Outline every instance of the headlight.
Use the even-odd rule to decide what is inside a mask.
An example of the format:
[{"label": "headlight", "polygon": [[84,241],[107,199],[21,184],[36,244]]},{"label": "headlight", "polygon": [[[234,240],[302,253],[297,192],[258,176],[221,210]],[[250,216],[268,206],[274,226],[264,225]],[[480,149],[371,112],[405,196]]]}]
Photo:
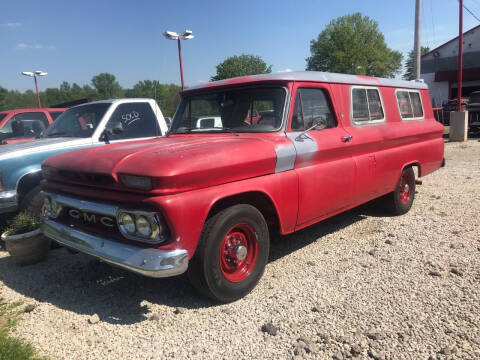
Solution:
[{"label": "headlight", "polygon": [[52,218],[57,218],[60,214],[63,208],[61,204],[60,204],[56,201],[48,196],[45,196],[44,201],[43,211],[43,215]]},{"label": "headlight", "polygon": [[138,216],[136,220],[136,226],[138,233],[142,236],[149,237],[152,233],[152,229],[151,225],[147,219],[143,216]]},{"label": "headlight", "polygon": [[120,174],[119,177],[121,181],[126,187],[143,190],[151,190],[152,188],[152,181],[150,177],[138,176],[132,175]]},{"label": "headlight", "polygon": [[119,224],[120,230],[124,233],[130,234],[131,235],[135,234],[135,223],[133,218],[130,214],[126,213],[121,213],[119,217]]},{"label": "headlight", "polygon": [[142,241],[150,243],[160,243],[164,241],[164,232],[166,228],[163,224],[161,217],[158,213],[153,212],[143,211],[120,210],[117,214],[117,221],[119,230],[123,236],[129,239]]},{"label": "headlight", "polygon": [[44,200],[44,211],[46,216],[50,216],[52,212],[52,208],[50,199],[47,195]]}]

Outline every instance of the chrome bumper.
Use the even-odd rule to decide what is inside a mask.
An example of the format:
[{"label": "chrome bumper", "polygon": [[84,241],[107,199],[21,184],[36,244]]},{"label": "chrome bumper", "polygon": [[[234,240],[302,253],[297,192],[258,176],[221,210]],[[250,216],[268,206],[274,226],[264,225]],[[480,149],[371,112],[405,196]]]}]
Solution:
[{"label": "chrome bumper", "polygon": [[48,219],[44,219],[41,228],[44,235],[53,240],[63,245],[98,258],[104,261],[142,275],[157,278],[175,276],[183,273],[187,270],[188,264],[188,255],[187,251],[182,249],[172,250],[161,250],[149,248],[143,248],[110,240],[86,233]]},{"label": "chrome bumper", "polygon": [[0,214],[3,213],[14,212],[17,210],[18,206],[17,193],[14,189],[10,191],[0,191]]}]

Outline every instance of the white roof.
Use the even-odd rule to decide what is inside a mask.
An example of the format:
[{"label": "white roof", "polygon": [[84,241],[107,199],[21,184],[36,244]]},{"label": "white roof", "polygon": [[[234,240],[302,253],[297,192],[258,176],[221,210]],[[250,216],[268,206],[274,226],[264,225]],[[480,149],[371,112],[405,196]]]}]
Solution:
[{"label": "white roof", "polygon": [[357,85],[380,86],[384,86],[400,88],[428,89],[428,85],[420,81],[408,81],[396,79],[372,77],[360,75],[355,75],[336,73],[309,71],[292,71],[290,72],[279,72],[267,74],[251,75],[228,79],[218,81],[210,82],[196,86],[189,87],[186,91],[193,89],[198,89],[206,87],[210,87],[251,82],[270,81],[305,81],[333,83],[339,83]]}]

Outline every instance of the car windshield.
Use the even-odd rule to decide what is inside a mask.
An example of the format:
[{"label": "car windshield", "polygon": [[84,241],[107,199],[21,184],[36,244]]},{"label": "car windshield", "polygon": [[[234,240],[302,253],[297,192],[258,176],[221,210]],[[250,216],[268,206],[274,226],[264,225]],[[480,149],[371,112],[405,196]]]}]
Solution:
[{"label": "car windshield", "polygon": [[282,123],[286,92],[283,87],[257,87],[253,88],[232,89],[183,97],[172,122],[170,133],[211,132],[267,132],[279,129]]},{"label": "car windshield", "polygon": [[7,114],[5,113],[0,113],[0,122],[5,118]]},{"label": "car windshield", "polygon": [[110,107],[111,103],[93,103],[75,107],[68,110],[61,114],[44,133],[43,137],[75,137],[86,138],[91,137],[93,133],[109,107]]}]

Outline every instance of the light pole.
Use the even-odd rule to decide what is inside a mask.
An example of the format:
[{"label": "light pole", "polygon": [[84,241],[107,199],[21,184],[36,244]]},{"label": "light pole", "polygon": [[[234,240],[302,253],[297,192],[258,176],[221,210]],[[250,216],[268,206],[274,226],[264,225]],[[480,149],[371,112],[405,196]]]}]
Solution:
[{"label": "light pole", "polygon": [[177,40],[178,49],[179,57],[180,71],[181,77],[182,91],[184,90],[184,86],[183,69],[181,51],[181,46],[180,41],[183,40],[193,39],[195,37],[194,36],[191,30],[185,30],[183,33],[179,34],[175,32],[171,31],[166,31],[164,32],[164,36],[168,39],[173,40]]},{"label": "light pole", "polygon": [[37,76],[43,76],[47,75],[47,72],[42,72],[44,71],[36,70],[38,71],[30,72],[22,72],[22,76],[23,75],[35,78],[34,79],[35,84],[38,107],[41,108],[41,103],[39,93],[37,80]]}]

